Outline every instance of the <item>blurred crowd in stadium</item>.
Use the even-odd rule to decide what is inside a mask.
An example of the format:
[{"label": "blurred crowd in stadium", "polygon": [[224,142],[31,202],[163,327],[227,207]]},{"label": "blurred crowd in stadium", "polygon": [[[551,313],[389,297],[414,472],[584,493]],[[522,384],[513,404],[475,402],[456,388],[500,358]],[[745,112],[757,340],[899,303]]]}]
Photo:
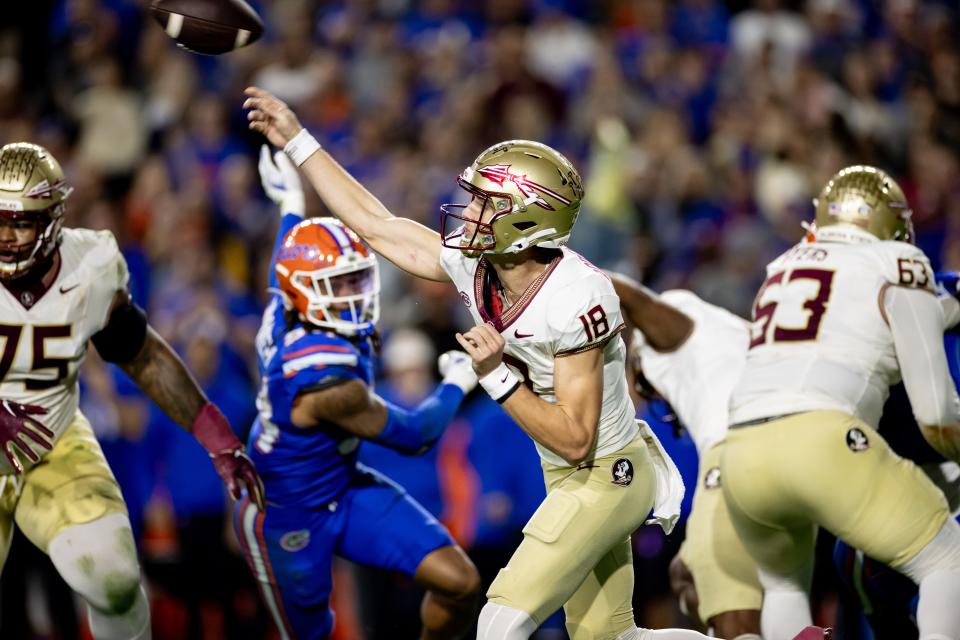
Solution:
[{"label": "blurred crowd in stadium", "polygon": [[[217,58],[179,51],[145,12],[146,0],[35,0],[13,3],[0,14],[0,143],[25,140],[45,145],[60,160],[76,190],[69,203],[66,225],[114,230],[130,266],[132,294],[243,436],[255,414],[256,365],[252,343],[266,291],[268,254],[278,216],[260,189],[255,162],[261,138],[247,131],[240,92],[250,83],[264,87],[292,105],[314,136],[395,212],[438,228],[440,203],[462,199],[453,178],[489,143],[512,137],[545,141],[571,158],[585,176],[586,204],[571,244],[597,264],[632,274],[655,288],[684,287],[746,316],[766,262],[801,236],[800,222],[812,218],[811,197],[834,171],[855,161],[890,169],[911,200],[919,243],[938,268],[960,269],[960,9],[955,1],[845,0],[722,2],[711,0],[462,0],[252,1],[267,25],[262,42]],[[119,373],[90,354],[83,377],[83,410],[93,423],[126,495],[154,597],[159,637],[262,637],[267,625],[230,532],[220,483],[202,448],[172,424]],[[410,462],[366,444],[365,458],[399,480],[447,523],[489,579],[504,562],[543,491],[534,446],[479,392],[431,455]],[[452,333],[467,321],[453,288],[410,279],[383,265],[384,396],[414,405],[434,381],[433,354],[456,346]],[[77,638],[71,594],[54,581],[23,580],[46,561],[22,540],[4,570],[0,635]],[[340,638],[355,638],[382,618],[383,607],[415,607],[418,598],[387,595],[411,590],[391,578],[344,570],[338,583]],[[642,532],[637,537],[639,615],[648,626],[678,624],[665,570],[676,544]],[[394,630],[378,637],[414,637]],[[307,212],[323,213],[313,197]]]}]

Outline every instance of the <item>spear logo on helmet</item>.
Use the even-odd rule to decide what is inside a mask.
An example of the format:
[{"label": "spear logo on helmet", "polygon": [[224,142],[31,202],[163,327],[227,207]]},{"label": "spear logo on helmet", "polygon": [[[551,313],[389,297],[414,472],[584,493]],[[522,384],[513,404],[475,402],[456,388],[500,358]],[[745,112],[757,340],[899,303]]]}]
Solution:
[{"label": "spear logo on helmet", "polygon": [[525,175],[515,174],[510,171],[510,165],[496,164],[481,167],[476,170],[478,174],[502,187],[507,182],[512,182],[524,196],[527,203],[534,203],[543,208],[551,211],[556,210],[540,194],[545,194],[557,200],[566,206],[572,202],[556,192],[551,190],[545,186],[531,180]]}]

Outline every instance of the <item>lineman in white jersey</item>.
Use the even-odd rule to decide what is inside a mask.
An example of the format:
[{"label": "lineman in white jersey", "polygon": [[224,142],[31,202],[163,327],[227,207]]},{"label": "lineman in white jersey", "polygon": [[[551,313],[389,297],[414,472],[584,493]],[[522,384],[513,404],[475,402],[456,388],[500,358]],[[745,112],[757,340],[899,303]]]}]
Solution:
[{"label": "lineman in white jersey", "polygon": [[762,593],[755,566],[735,532],[722,496],[719,462],[726,433],[730,395],[743,370],[749,339],[749,323],[724,309],[705,302],[688,290],[670,290],[658,295],[624,275],[610,274],[627,320],[636,327],[631,338],[631,370],[645,394],[655,394],[668,402],[695,443],[699,459],[698,479],[684,542],[671,567],[671,583],[689,613],[700,619],[716,637],[737,640],[759,640]]},{"label": "lineman in white jersey", "polygon": [[649,631],[635,628],[631,606],[633,574],[629,536],[645,519],[652,508],[672,526],[683,488],[676,470],[646,425],[636,423],[624,375],[625,357],[619,301],[607,276],[564,247],[578,213],[583,194],[579,175],[563,156],[542,144],[515,140],[490,147],[457,180],[473,197],[468,205],[444,206],[444,219],[459,225],[443,236],[411,220],[396,217],[342,169],[301,126],[290,108],[265,91],[250,87],[246,104],[251,127],[285,150],[305,173],[328,208],[379,253],[412,275],[454,283],[478,325],[457,339],[472,357],[482,385],[538,444],[549,495],[524,529],[524,541],[491,586],[479,622],[479,639],[525,639],[555,610],[565,604],[568,631],[574,639],[680,639],[705,637],[695,632],[680,630]]},{"label": "lineman in white jersey", "polygon": [[764,591],[762,626],[766,640],[785,640],[811,622],[807,593],[811,574],[816,527],[822,526],[868,555],[901,571],[920,585],[918,617],[921,640],[960,639],[960,528],[949,515],[944,494],[911,462],[896,456],[875,430],[890,385],[902,378],[919,425],[930,443],[951,459],[960,459],[960,401],[950,378],[942,344],[944,313],[933,292],[933,277],[927,257],[911,243],[910,212],[901,189],[886,173],[872,167],[855,166],[842,170],[826,185],[817,200],[815,241],[797,245],[767,266],[767,278],[754,303],[752,334],[744,373],[731,398],[730,427],[721,462],[724,495],[738,533],[759,567]]},{"label": "lineman in white jersey", "polygon": [[49,555],[61,576],[88,604],[88,620],[95,639],[126,640],[150,638],[149,609],[141,583],[134,541],[122,495],[88,422],[78,408],[78,373],[90,341],[104,359],[116,363],[158,404],[207,448],[220,475],[238,498],[242,484],[251,491],[251,499],[263,504],[256,473],[222,414],[204,396],[174,352],[147,324],[144,313],[129,300],[126,264],[111,233],[62,228],[65,201],[71,190],[57,161],[41,146],[18,142],[0,148],[0,337],[0,449],[5,455],[0,458],[0,568],[8,553],[14,522],[32,543]]}]

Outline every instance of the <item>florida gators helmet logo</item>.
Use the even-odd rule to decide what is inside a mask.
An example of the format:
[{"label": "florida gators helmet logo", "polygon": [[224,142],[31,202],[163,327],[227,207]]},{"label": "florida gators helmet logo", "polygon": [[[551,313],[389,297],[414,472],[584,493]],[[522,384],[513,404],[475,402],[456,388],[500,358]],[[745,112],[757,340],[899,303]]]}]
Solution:
[{"label": "florida gators helmet logo", "polygon": [[371,334],[379,317],[379,274],[376,256],[365,247],[356,235],[335,218],[309,218],[299,223],[287,233],[277,253],[275,269],[286,307],[296,310],[301,320],[346,336]]}]

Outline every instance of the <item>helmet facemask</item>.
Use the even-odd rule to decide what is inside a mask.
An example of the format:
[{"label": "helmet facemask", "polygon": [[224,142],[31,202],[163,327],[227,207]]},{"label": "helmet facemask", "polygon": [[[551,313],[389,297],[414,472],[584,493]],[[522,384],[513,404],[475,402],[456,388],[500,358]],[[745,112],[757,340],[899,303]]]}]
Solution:
[{"label": "helmet facemask", "polygon": [[341,257],[341,265],[312,271],[294,271],[289,277],[290,285],[306,301],[304,319],[311,324],[343,335],[354,336],[364,336],[372,334],[379,317],[379,298],[380,286],[377,260],[372,256],[363,257],[351,255]]},{"label": "helmet facemask", "polygon": [[[472,196],[471,202],[466,204],[445,204],[441,206],[441,240],[444,247],[459,249],[469,257],[477,257],[482,253],[496,250],[497,240],[493,225],[498,218],[516,210],[510,195],[505,193],[493,193],[480,190],[458,176],[457,183]],[[479,215],[475,218],[466,211],[477,201],[479,205]]]},{"label": "helmet facemask", "polygon": [[61,241],[64,204],[58,204],[48,210],[21,212],[0,211],[0,224],[8,224],[17,227],[24,224],[31,226],[35,229],[35,236],[32,242],[21,244],[12,244],[0,243],[0,281],[14,281],[28,274],[36,265],[44,263],[51,255]]},{"label": "helmet facemask", "polygon": [[904,205],[900,205],[893,203],[889,203],[889,208],[897,213],[897,218],[901,224],[894,231],[890,239],[915,244],[916,239],[914,227],[912,221],[912,209]]}]

